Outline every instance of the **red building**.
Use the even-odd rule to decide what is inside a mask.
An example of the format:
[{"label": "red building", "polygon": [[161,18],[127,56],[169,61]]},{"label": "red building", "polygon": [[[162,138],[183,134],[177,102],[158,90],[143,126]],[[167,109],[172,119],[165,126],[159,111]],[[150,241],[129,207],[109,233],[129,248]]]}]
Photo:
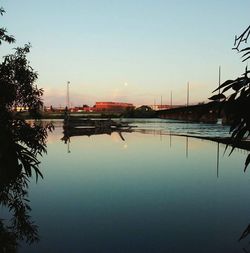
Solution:
[{"label": "red building", "polygon": [[130,103],[114,102],[96,102],[94,108],[94,110],[99,112],[103,111],[114,112],[122,112],[128,109],[133,109],[134,107],[134,105]]}]

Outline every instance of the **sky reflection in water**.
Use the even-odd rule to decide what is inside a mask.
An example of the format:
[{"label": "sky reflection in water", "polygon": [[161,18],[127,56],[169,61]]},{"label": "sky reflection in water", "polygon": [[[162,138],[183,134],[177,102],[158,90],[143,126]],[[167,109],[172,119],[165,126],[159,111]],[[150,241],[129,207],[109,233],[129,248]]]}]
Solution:
[{"label": "sky reflection in water", "polygon": [[250,239],[239,243],[237,239],[250,221],[249,178],[249,172],[243,173],[243,166],[246,155],[244,151],[236,151],[229,157],[223,156],[224,146],[220,144],[219,167],[217,172],[217,143],[197,139],[165,135],[133,133],[124,133],[125,142],[121,140],[118,134],[84,137],[75,137],[71,138],[69,154],[65,144],[60,139],[62,135],[62,130],[58,128],[50,137],[48,143],[48,155],[43,158],[41,168],[45,178],[36,184],[32,182],[30,189],[30,198],[33,211],[33,218],[39,226],[41,241],[37,244],[27,247],[23,246],[20,252],[160,252],[243,252],[242,247],[250,249],[247,244]]}]

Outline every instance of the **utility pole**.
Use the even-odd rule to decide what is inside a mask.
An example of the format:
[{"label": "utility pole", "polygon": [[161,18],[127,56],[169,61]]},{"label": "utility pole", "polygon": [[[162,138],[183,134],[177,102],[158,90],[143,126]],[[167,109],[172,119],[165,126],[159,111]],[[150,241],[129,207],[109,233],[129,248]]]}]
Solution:
[{"label": "utility pole", "polygon": [[189,105],[189,81],[187,84],[187,108]]},{"label": "utility pole", "polygon": [[[219,87],[220,87],[220,86],[221,82],[221,66],[219,66]],[[219,90],[219,95],[220,93],[220,88],[219,89],[218,92]]]},{"label": "utility pole", "polygon": [[70,102],[69,101],[69,87],[70,81],[67,81],[67,107],[69,111]]},{"label": "utility pole", "polygon": [[171,89],[170,100],[170,105],[172,109],[172,91]]},{"label": "utility pole", "polygon": [[162,108],[162,95],[161,97],[161,110]]}]

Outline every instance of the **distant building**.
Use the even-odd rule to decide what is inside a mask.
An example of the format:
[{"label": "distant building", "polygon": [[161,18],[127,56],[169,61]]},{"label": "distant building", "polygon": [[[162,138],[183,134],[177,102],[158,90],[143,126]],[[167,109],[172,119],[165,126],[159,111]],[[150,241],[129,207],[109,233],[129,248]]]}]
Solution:
[{"label": "distant building", "polygon": [[96,102],[94,108],[95,111],[100,112],[106,112],[104,111],[111,112],[123,112],[129,109],[133,109],[134,107],[134,105],[130,103],[114,102]]}]

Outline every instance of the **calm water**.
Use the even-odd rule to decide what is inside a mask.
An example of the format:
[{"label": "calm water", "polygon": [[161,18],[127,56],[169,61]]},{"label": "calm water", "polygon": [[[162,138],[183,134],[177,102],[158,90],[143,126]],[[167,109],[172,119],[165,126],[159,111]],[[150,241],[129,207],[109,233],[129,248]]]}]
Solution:
[{"label": "calm water", "polygon": [[215,125],[209,125],[169,123],[162,121],[137,121],[137,132],[123,134],[124,142],[117,133],[87,137],[72,137],[69,146],[61,142],[62,129],[58,127],[48,140],[48,155],[42,158],[41,169],[45,178],[36,184],[34,179],[30,185],[30,195],[33,219],[39,225],[40,243],[29,246],[22,245],[19,252],[83,252],[92,253],[113,252],[117,253],[160,252],[190,252],[194,253],[207,252],[250,252],[250,236],[241,242],[237,241],[243,231],[250,222],[250,171],[243,173],[243,166],[246,152],[237,150],[230,157],[223,155],[224,147],[221,143],[218,156],[218,143],[191,138],[165,135],[165,133],[177,131],[191,131],[195,134],[204,133],[216,134],[217,131],[227,134],[228,129]]}]

